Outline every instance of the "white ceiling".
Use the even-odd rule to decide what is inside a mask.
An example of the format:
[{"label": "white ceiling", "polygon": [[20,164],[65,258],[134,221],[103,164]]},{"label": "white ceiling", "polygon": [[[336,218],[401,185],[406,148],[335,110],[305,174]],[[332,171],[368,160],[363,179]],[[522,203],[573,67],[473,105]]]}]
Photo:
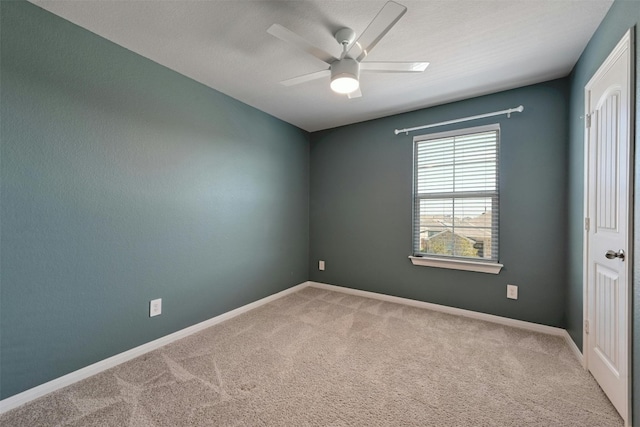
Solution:
[{"label": "white ceiling", "polygon": [[352,99],[333,93],[325,79],[290,87],[281,86],[278,81],[326,68],[322,62],[267,34],[266,29],[274,23],[279,23],[336,56],[340,55],[340,47],[332,36],[338,28],[348,26],[361,33],[387,1],[383,0],[353,1],[324,1],[172,0],[122,1],[30,0],[35,4],[141,55],[252,106],[308,131],[320,130],[513,88],[566,76],[572,69],[584,48],[614,0],[397,0],[409,10],[375,48],[365,61],[427,61],[431,63],[423,74],[365,74],[361,76],[362,98]]}]

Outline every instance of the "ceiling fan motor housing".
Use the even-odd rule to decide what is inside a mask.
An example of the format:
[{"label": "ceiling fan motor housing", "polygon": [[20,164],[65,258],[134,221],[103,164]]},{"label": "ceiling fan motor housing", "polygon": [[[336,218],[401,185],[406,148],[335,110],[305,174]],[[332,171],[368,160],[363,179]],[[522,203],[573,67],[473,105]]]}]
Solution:
[{"label": "ceiling fan motor housing", "polygon": [[331,64],[331,80],[343,77],[353,78],[357,80],[359,79],[359,74],[360,70],[359,63],[354,59],[346,57],[346,58],[336,61]]}]

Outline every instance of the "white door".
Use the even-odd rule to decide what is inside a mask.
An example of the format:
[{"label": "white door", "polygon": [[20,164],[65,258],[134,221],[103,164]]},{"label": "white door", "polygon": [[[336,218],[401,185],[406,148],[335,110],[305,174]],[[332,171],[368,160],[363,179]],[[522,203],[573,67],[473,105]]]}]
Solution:
[{"label": "white door", "polygon": [[586,218],[586,299],[585,350],[586,365],[627,424],[630,420],[629,389],[630,273],[631,260],[630,247],[631,220],[630,207],[632,184],[630,177],[632,157],[630,136],[630,34],[629,31],[585,87],[585,100],[587,128],[586,135],[587,183]]}]

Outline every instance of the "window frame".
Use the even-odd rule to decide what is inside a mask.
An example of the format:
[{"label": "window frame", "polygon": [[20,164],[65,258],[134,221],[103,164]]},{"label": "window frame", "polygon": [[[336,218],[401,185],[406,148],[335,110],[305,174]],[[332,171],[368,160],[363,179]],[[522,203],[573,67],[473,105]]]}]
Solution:
[{"label": "window frame", "polygon": [[[499,261],[499,231],[500,227],[499,208],[500,195],[499,166],[501,129],[499,123],[486,125],[435,133],[418,135],[413,138],[412,209],[412,255],[408,257],[414,265],[498,274],[503,266]],[[492,197],[492,218],[497,224],[491,226],[492,259],[423,253],[419,251],[420,245],[420,201],[427,198],[417,196],[418,164],[418,144],[425,141],[496,131],[496,190],[460,197],[460,199],[476,197]],[[442,199],[456,199],[454,191],[443,195]],[[437,193],[432,193],[430,199],[438,200]]]}]

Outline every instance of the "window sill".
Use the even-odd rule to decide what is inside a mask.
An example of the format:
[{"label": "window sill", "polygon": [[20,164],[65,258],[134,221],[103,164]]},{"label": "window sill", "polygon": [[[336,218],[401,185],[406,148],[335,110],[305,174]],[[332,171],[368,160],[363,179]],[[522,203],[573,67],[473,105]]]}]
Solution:
[{"label": "window sill", "polygon": [[408,256],[413,265],[433,267],[451,269],[486,273],[493,274],[498,274],[503,266],[502,264],[471,261],[454,259],[427,257],[422,257]]}]

